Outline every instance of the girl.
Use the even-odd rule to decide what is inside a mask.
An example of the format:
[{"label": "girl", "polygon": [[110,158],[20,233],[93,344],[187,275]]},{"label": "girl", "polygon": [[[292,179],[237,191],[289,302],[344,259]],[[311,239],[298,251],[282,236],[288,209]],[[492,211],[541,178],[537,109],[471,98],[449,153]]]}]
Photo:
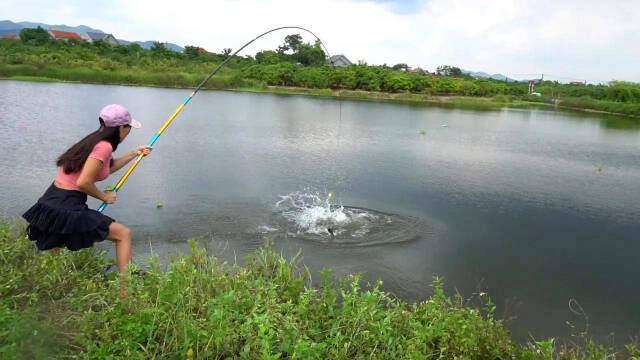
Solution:
[{"label": "girl", "polygon": [[[90,247],[96,242],[108,239],[115,243],[116,259],[119,272],[124,274],[126,265],[131,259],[131,236],[130,229],[98,211],[88,208],[86,201],[88,195],[112,205],[116,199],[116,192],[103,192],[96,187],[95,182],[105,180],[110,173],[117,171],[141,153],[148,155],[153,148],[146,146],[138,146],[120,157],[113,159],[111,155],[130,132],[131,127],[140,128],[141,124],[133,119],[126,108],[116,103],[104,107],[99,114],[100,128],[87,136],[71,147],[57,159],[58,171],[54,181],[44,194],[23,216],[28,221],[27,234],[29,239],[35,241],[39,250],[54,252],[63,247],[73,251]],[[120,294],[124,294],[124,286]]]}]

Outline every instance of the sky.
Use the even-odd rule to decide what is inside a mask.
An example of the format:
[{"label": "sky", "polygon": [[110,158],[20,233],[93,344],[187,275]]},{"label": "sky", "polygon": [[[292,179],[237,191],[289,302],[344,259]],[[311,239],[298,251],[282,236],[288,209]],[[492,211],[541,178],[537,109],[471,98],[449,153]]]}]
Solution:
[{"label": "sky", "polygon": [[[353,62],[363,60],[373,65],[405,63],[432,71],[438,66],[447,64],[469,70],[503,74],[515,78],[531,78],[535,76],[518,74],[544,74],[546,80],[605,82],[612,80],[640,81],[640,0],[533,0],[487,0],[325,0],[321,1],[253,0],[192,0],[188,1],[130,0],[88,1],[0,0],[0,20],[44,22],[48,24],[85,25],[113,34],[119,39],[134,40],[155,40],[182,45],[198,45],[215,52],[228,48],[236,49],[259,34],[275,27],[290,25],[308,28],[319,36],[331,54],[343,54]],[[282,30],[259,40],[243,51],[242,55],[254,55],[257,51],[276,48],[286,35],[297,31]],[[304,40],[311,42],[314,38],[302,33]]]}]

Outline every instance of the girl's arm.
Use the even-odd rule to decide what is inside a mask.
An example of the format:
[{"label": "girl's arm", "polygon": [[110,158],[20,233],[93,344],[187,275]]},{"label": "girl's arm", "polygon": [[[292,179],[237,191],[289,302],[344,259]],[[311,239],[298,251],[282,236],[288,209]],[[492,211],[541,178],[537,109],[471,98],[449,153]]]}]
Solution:
[{"label": "girl's arm", "polygon": [[111,196],[105,192],[100,191],[95,185],[94,180],[101,169],[103,165],[102,161],[89,157],[86,161],[77,180],[76,184],[80,189],[83,192],[97,199],[107,202],[107,200],[111,200]]},{"label": "girl's arm", "polygon": [[114,173],[120,169],[138,155],[142,152],[147,155],[151,152],[152,148],[150,146],[142,145],[133,149],[122,156],[113,159],[113,161],[110,167],[110,173]]},{"label": "girl's arm", "polygon": [[120,169],[130,161],[137,156],[137,154],[134,149],[119,157],[113,159],[112,163],[110,167],[110,173],[114,173]]}]

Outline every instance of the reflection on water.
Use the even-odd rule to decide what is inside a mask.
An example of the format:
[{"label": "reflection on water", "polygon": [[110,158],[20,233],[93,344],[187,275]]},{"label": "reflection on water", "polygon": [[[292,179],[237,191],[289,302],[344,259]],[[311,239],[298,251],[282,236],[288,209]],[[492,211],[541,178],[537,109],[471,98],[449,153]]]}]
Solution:
[{"label": "reflection on water", "polygon": [[631,130],[635,131],[640,130],[640,120],[636,119],[616,117],[614,116],[607,116],[600,120],[601,125],[606,128],[612,129]]},{"label": "reflection on water", "polygon": [[[185,108],[119,192],[117,203],[107,208],[107,214],[132,228],[137,262],[153,249],[165,259],[171,252],[187,250],[186,240],[192,236],[210,245],[211,252],[231,262],[262,246],[267,236],[284,255],[302,250],[303,263],[313,272],[327,266],[337,275],[361,272],[367,281],[383,280],[385,289],[400,297],[415,301],[429,296],[432,276],[442,276],[448,289],[471,295],[480,285],[502,311],[517,317],[507,325],[519,339],[563,336],[570,332],[565,321],[578,321],[567,305],[575,298],[589,315],[591,334],[603,337],[612,331],[623,340],[639,331],[640,318],[637,255],[640,251],[640,130],[625,119],[533,109],[509,109],[478,112],[467,109],[228,92],[203,91]],[[188,92],[184,90],[69,84],[55,84],[2,81],[0,85],[0,181],[0,206],[10,217],[20,214],[43,193],[55,174],[54,159],[82,136],[98,128],[97,112],[106,103],[124,103],[144,126],[132,132],[115,155],[147,141]],[[319,195],[316,201],[275,204],[294,193]],[[98,186],[112,185],[117,179],[113,176]],[[329,205],[325,202],[328,191],[334,193]],[[100,202],[91,200],[89,205],[96,208]]]}]

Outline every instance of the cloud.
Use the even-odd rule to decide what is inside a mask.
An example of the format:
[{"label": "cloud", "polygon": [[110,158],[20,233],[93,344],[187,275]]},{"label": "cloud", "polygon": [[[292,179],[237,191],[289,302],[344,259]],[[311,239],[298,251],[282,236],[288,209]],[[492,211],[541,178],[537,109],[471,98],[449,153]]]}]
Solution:
[{"label": "cloud", "polygon": [[418,12],[421,8],[426,2],[426,0],[372,0],[361,0],[364,1],[369,1],[371,2],[385,4],[389,10],[395,13],[400,14],[409,14],[413,13]]},{"label": "cloud", "polygon": [[[640,1],[517,1],[497,0],[489,2],[462,0],[395,1],[387,0],[318,1],[258,0],[194,0],[181,3],[149,0],[131,1],[117,0],[113,1],[71,2],[61,6],[54,2],[32,1],[0,2],[0,12],[10,20],[19,21],[23,20],[74,25],[84,24],[114,33],[117,37],[130,40],[155,40],[197,45],[216,51],[229,47],[234,49],[270,28],[286,25],[295,25],[309,28],[320,36],[330,52],[346,54],[352,61],[363,59],[372,64],[393,64],[402,62],[432,70],[439,65],[449,64],[472,70],[506,74],[545,73],[545,78],[558,77],[607,81],[613,79],[640,81],[640,70],[637,65],[640,54]],[[289,32],[284,31],[269,36],[248,48],[246,54],[276,47]],[[312,41],[312,37],[304,35],[306,41]]]}]

